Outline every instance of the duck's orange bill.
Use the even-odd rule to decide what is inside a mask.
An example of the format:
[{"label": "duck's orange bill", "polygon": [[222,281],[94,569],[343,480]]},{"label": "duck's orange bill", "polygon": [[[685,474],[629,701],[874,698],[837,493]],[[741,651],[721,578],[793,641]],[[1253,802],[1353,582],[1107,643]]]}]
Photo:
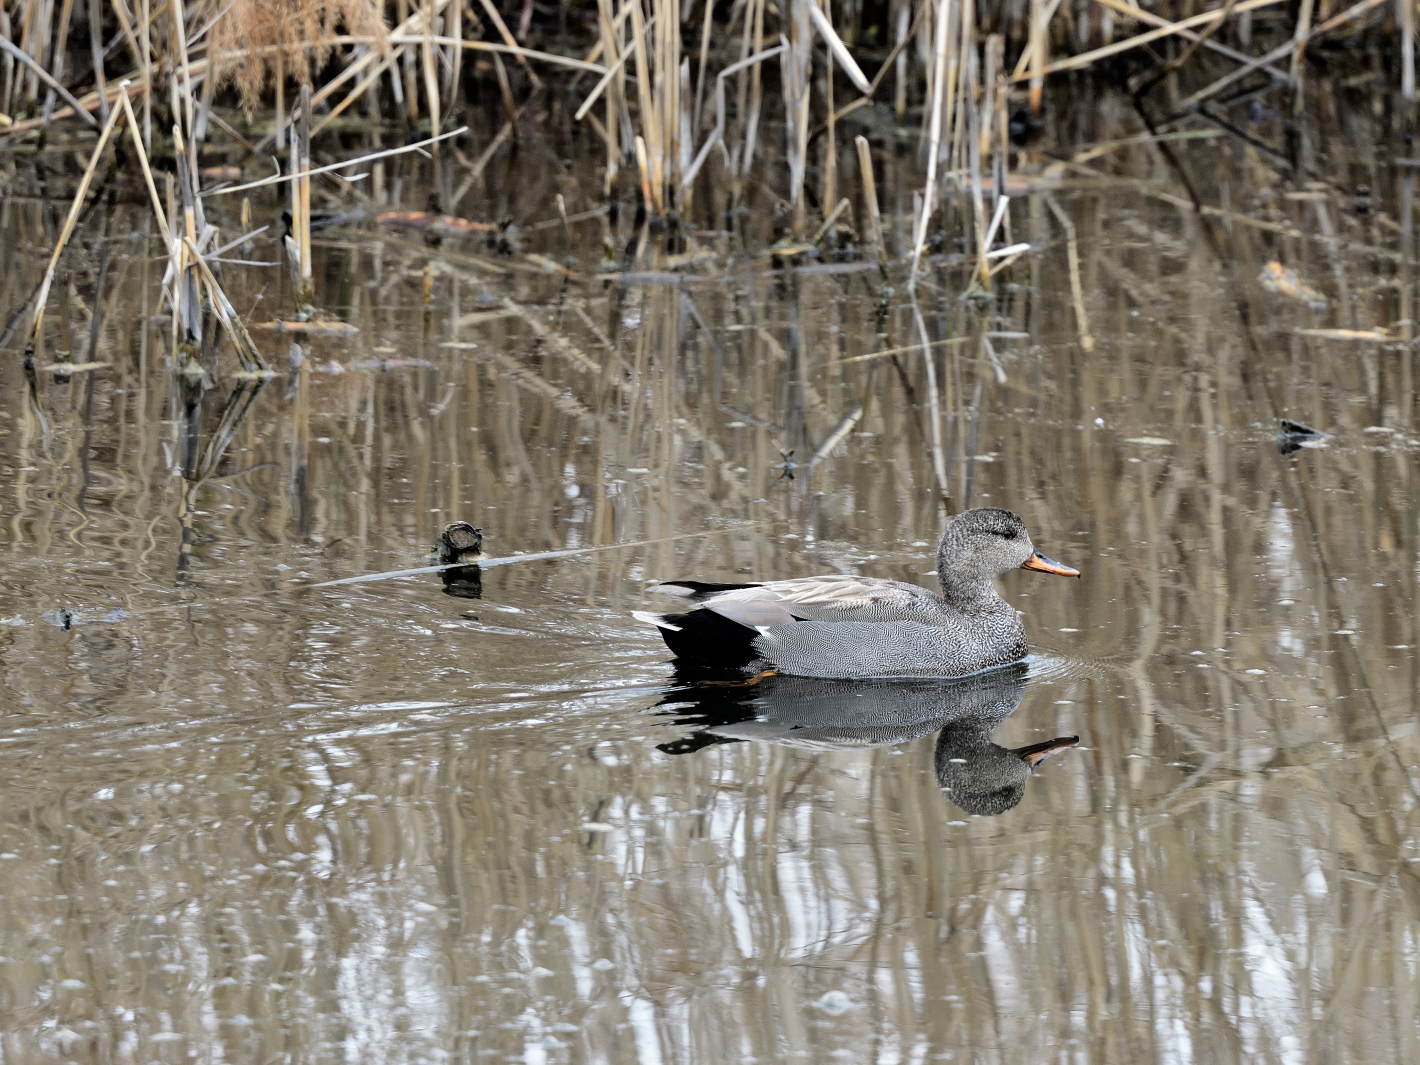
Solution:
[{"label": "duck's orange bill", "polygon": [[1022,564],[1021,568],[1066,576],[1080,577],[1080,571],[1060,564],[1035,551],[1032,557]]}]

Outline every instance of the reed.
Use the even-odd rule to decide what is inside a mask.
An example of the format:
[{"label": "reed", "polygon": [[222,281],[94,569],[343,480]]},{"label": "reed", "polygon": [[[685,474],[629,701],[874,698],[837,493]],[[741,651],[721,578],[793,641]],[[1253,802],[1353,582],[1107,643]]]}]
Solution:
[{"label": "reed", "polygon": [[[920,106],[916,150],[924,168],[904,268],[909,289],[934,265],[932,247],[961,243],[974,260],[968,287],[983,294],[1021,257],[1006,189],[1033,153],[1012,142],[1013,112],[1041,115],[1052,76],[1117,63],[1131,63],[1141,95],[1167,75],[1184,78],[1171,124],[1198,114],[1229,91],[1284,92],[1293,117],[1308,99],[1307,58],[1323,36],[1335,46],[1395,44],[1396,105],[1414,122],[1414,4],[1361,0],[1339,10],[1306,0],[1284,21],[1280,0],[1229,0],[1202,12],[1176,0],[1096,0],[1101,18],[1075,23],[1075,4],[1032,0],[1017,13],[967,0],[896,0],[880,13],[876,49],[863,46],[865,10],[846,0],[745,0],[727,7],[670,0],[597,0],[565,34],[553,34],[535,7],[484,0],[467,8],[452,0],[176,0],[91,2],[77,21],[70,0],[53,7],[21,0],[0,21],[4,64],[0,143],[83,123],[100,135],[76,201],[83,201],[98,158],[116,136],[115,112],[134,131],[156,218],[162,209],[152,162],[169,151],[153,141],[154,112],[181,149],[170,170],[176,216],[164,223],[174,346],[214,344],[201,319],[235,341],[208,289],[222,282],[205,258],[221,242],[203,214],[210,191],[201,186],[202,161],[209,153],[251,160],[275,145],[287,158],[292,226],[287,254],[297,322],[316,315],[311,222],[318,152],[339,150],[339,120],[363,100],[375,114],[400,113],[411,128],[427,128],[432,186],[451,211],[486,175],[487,163],[541,113],[527,105],[552,77],[566,80],[578,101],[574,118],[594,128],[605,154],[598,200],[616,203],[626,172],[652,226],[671,225],[675,254],[704,216],[695,208],[697,187],[728,189],[728,207],[767,206],[759,190],[783,199],[794,249],[809,235],[830,239],[841,209],[839,150],[854,143],[868,239],[886,284],[895,266],[876,207],[871,144],[842,130],[848,116],[876,105],[892,109],[899,137],[911,138],[909,107]],[[457,183],[445,174],[444,135],[467,112],[465,53],[490,61],[475,76],[501,98],[507,121]],[[218,112],[234,104],[270,130],[247,134]],[[76,206],[53,252],[45,298],[73,229]],[[763,133],[768,116],[785,137],[767,147]],[[660,245],[643,234],[631,247],[658,254]],[[29,336],[42,339],[42,299]],[[236,344],[245,369],[255,366],[244,341]],[[1146,49],[1173,49],[1171,58],[1154,59]]]}]

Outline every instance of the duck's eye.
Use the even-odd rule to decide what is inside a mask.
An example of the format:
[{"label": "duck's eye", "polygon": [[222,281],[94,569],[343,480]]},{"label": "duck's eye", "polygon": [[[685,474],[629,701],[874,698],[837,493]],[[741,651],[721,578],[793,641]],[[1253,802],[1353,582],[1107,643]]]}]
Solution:
[{"label": "duck's eye", "polygon": [[1015,530],[996,530],[996,534],[1004,539],[1009,540],[1015,539],[1016,535]]}]

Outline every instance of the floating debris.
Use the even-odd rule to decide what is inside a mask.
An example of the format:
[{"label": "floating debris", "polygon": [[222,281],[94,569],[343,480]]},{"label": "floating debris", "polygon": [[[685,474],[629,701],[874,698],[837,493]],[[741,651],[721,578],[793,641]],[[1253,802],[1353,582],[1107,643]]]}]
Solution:
[{"label": "floating debris", "polygon": [[1334,328],[1302,329],[1295,330],[1296,335],[1327,339],[1348,340],[1356,340],[1376,342],[1384,342],[1396,339],[1385,330],[1377,327],[1371,330],[1358,330]]},{"label": "floating debris", "polygon": [[1173,441],[1162,437],[1144,436],[1139,437],[1129,438],[1124,442],[1128,443],[1149,446],[1172,446]]},{"label": "floating debris", "polygon": [[1303,448],[1323,448],[1333,435],[1316,429],[1302,423],[1283,418],[1280,422],[1277,437],[1277,444],[1281,454],[1286,455]]},{"label": "floating debris", "polygon": [[440,537],[436,548],[439,562],[445,564],[464,562],[469,558],[480,554],[483,540],[482,530],[466,521],[457,521],[446,525]]},{"label": "floating debris", "polygon": [[292,332],[304,332],[312,335],[331,336],[350,336],[360,333],[359,327],[347,322],[332,320],[315,320],[306,322],[278,320],[264,323],[255,323],[249,328],[260,330],[271,330],[279,333]]},{"label": "floating debris", "polygon": [[75,363],[57,362],[41,367],[42,371],[51,372],[58,378],[65,378],[74,374],[89,372],[109,367],[111,364],[107,362],[93,362]]},{"label": "floating debris", "polygon": [[375,223],[379,225],[443,234],[486,234],[499,232],[500,227],[491,223],[476,222],[450,215],[427,212],[391,211],[376,216]]},{"label": "floating debris", "polygon": [[1260,284],[1268,291],[1304,302],[1315,310],[1325,310],[1329,304],[1327,298],[1317,290],[1303,283],[1295,270],[1285,268],[1277,261],[1270,261],[1263,269],[1258,278]]},{"label": "floating debris", "polygon": [[393,359],[368,359],[356,360],[349,363],[347,369],[353,370],[382,371],[405,368],[429,368],[434,365],[430,361],[420,358],[397,358]]}]

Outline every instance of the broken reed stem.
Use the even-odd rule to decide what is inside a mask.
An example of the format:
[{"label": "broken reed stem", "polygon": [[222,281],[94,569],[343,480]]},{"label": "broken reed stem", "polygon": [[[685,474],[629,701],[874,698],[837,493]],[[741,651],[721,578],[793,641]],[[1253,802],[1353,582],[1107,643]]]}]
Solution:
[{"label": "broken reed stem", "polygon": [[1081,348],[1087,353],[1094,350],[1094,339],[1091,333],[1084,302],[1083,287],[1081,282],[1077,238],[1075,227],[1068,217],[1048,194],[1042,198],[1066,233],[1067,239],[1067,252],[1072,298],[1080,339]]},{"label": "broken reed stem", "polygon": [[850,201],[845,197],[839,201],[823,222],[810,242],[813,246],[819,244],[829,232],[831,228],[839,218],[851,205]]},{"label": "broken reed stem", "polygon": [[1039,117],[1042,102],[1046,54],[1047,28],[1045,24],[1045,0],[1030,0],[1030,7],[1027,51],[1029,55],[1029,87],[1028,91],[1029,111],[1032,118]]},{"label": "broken reed stem", "polygon": [[4,36],[0,34],[0,47],[8,54],[23,64],[54,92],[73,108],[75,112],[94,129],[101,129],[99,121],[90,113],[55,79],[46,71],[27,53],[15,45]]},{"label": "broken reed stem", "polygon": [[34,304],[34,319],[27,351],[33,353],[39,340],[43,322],[45,306],[61,254],[74,229],[94,175],[120,114],[119,109],[115,108],[110,111],[109,119],[103,126],[97,143],[85,170],[54,248],[42,283]]},{"label": "broken reed stem", "polygon": [[871,232],[871,239],[875,248],[881,276],[885,284],[888,278],[886,246],[883,237],[880,212],[877,197],[870,146],[866,137],[858,135],[855,140],[859,163],[863,194],[866,203]]}]

